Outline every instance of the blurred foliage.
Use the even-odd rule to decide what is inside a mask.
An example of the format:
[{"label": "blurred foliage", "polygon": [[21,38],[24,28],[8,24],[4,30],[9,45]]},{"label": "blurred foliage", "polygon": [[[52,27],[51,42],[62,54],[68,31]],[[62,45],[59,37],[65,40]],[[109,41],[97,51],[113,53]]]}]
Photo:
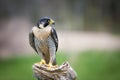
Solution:
[{"label": "blurred foliage", "polygon": [[[58,53],[57,56],[57,61],[59,65],[63,63],[63,62],[67,60],[75,70],[77,73],[77,80],[120,80],[120,51],[111,51],[113,52],[107,51],[87,51],[77,54],[71,54],[71,56],[67,54],[62,53]],[[34,76],[33,75],[32,68],[32,64],[36,63],[34,62],[39,62],[40,60],[38,56],[23,56],[19,57],[17,56],[7,59],[0,59],[0,80],[35,80]]]},{"label": "blurred foliage", "polygon": [[[36,56],[37,55],[31,56],[24,56],[20,55],[22,56],[18,56],[14,57],[16,56],[6,59],[0,59],[0,80],[35,80],[32,70],[32,65],[35,63],[40,61],[40,57],[38,55]],[[64,57],[66,56],[62,54],[58,54],[57,56],[58,64],[60,64],[58,65],[63,64],[61,63],[68,58]]]},{"label": "blurred foliage", "polygon": [[31,20],[31,22],[36,23],[36,22],[40,17],[49,16],[56,20],[58,25],[59,26],[60,24],[60,27],[58,27],[56,28],[63,29],[82,30],[86,31],[90,30],[91,31],[107,31],[117,33],[119,33],[120,27],[119,28],[120,24],[119,22],[120,20],[120,13],[119,9],[120,7],[119,5],[120,1],[118,0],[73,0],[75,1],[71,0],[0,0],[0,8],[1,10],[0,15],[0,19],[17,17],[22,16]]},{"label": "blurred foliage", "polygon": [[[56,20],[56,28],[64,30],[69,30],[90,31],[99,31],[116,33],[120,33],[120,8],[119,3],[120,5],[120,0],[0,0],[0,30],[1,34],[0,39],[0,49],[7,50],[6,48],[10,47],[10,51],[11,50],[15,51],[17,48],[21,48],[22,50],[24,49],[20,45],[21,44],[23,45],[25,41],[25,36],[22,36],[27,32],[29,27],[33,25],[27,22],[31,21],[31,23],[35,24],[39,18],[46,16],[48,16]],[[120,51],[115,51],[111,52],[107,51],[84,51],[86,52],[81,52],[77,54],[63,54],[67,52],[59,52],[62,54],[57,54],[57,59],[59,66],[64,61],[68,60],[75,70],[77,72],[78,76],[78,80],[120,80]],[[7,59],[0,59],[0,80],[33,80],[35,79],[32,72],[32,64],[41,60],[39,58],[38,56],[14,56],[14,57]],[[15,48],[12,48],[11,44],[16,45]],[[13,41],[15,43],[9,43],[9,41]],[[17,38],[14,38],[14,37],[16,33]],[[18,40],[17,39],[18,37],[22,38]],[[21,20],[25,22],[25,23],[22,23]],[[26,24],[29,24],[29,26],[24,25]],[[20,18],[26,18],[25,20]],[[20,41],[23,40],[23,42]],[[9,49],[8,52],[10,52]]]}]

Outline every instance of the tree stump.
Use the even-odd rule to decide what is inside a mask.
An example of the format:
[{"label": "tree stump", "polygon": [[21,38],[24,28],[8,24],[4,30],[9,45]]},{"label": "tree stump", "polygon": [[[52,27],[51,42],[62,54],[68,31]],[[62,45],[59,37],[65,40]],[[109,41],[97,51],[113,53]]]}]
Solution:
[{"label": "tree stump", "polygon": [[35,77],[39,80],[76,80],[76,75],[77,77],[76,73],[69,64],[68,62],[64,62],[61,66],[55,67],[50,68],[52,69],[47,69],[49,68],[45,65],[40,65],[39,63],[35,63],[33,66],[33,70]]}]

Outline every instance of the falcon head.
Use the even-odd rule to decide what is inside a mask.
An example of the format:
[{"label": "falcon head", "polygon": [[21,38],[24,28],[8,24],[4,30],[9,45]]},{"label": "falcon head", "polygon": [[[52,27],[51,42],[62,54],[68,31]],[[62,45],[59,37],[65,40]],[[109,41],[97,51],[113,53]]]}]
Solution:
[{"label": "falcon head", "polygon": [[45,17],[43,18],[41,18],[37,23],[37,27],[41,29],[47,27],[47,26],[51,26],[55,24],[55,23],[51,18]]}]

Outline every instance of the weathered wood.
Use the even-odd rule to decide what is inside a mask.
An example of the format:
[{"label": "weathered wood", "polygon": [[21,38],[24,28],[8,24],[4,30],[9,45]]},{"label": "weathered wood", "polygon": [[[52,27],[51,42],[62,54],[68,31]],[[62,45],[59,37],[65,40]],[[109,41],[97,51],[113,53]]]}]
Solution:
[{"label": "weathered wood", "polygon": [[56,67],[53,67],[49,69],[48,68],[46,65],[40,65],[39,63],[35,63],[33,66],[33,70],[35,77],[39,80],[76,80],[76,75],[77,77],[76,73],[69,64],[70,63],[66,62],[64,63],[60,66]]}]

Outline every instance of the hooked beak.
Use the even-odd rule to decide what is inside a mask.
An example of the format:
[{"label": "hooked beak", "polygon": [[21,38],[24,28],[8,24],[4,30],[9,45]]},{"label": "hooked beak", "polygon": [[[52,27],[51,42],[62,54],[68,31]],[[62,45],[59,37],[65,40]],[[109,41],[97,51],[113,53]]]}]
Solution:
[{"label": "hooked beak", "polygon": [[54,22],[51,18],[49,24],[52,25],[50,24],[55,24],[55,20]]}]

